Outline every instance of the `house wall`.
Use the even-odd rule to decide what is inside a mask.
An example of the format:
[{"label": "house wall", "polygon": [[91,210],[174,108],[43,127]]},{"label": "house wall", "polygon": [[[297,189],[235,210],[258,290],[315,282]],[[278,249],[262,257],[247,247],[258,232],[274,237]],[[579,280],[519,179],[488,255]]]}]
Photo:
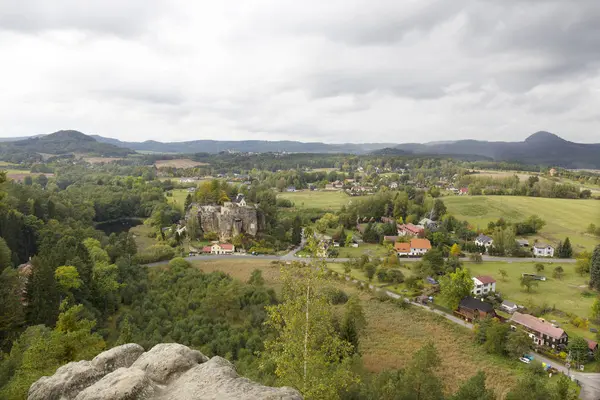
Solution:
[{"label": "house wall", "polygon": [[514,331],[517,327],[525,331],[532,340],[535,345],[540,346],[545,346],[554,349],[561,344],[566,346],[568,343],[568,337],[566,334],[561,337],[562,338],[556,339],[549,336],[533,330],[527,327],[521,325],[513,321],[511,327]]}]

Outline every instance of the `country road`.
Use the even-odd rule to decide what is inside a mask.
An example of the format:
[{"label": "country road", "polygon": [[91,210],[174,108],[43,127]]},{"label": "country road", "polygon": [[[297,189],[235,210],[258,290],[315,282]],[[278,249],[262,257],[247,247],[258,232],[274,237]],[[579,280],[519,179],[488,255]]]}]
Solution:
[{"label": "country road", "polygon": [[[252,255],[248,254],[212,255],[201,255],[185,257],[186,260],[194,261],[199,260],[232,259],[242,259],[246,258],[270,260],[311,262],[313,258],[307,257],[297,257],[294,255],[304,247],[300,246],[282,256],[272,255]],[[525,258],[497,257],[484,255],[482,258],[484,262],[534,262],[565,263],[575,263],[576,259],[555,259]],[[350,261],[352,258],[325,258],[324,261],[329,262],[335,262],[340,263]],[[400,258],[401,262],[418,262],[421,258]],[[146,265],[152,267],[166,264],[167,261],[152,263]],[[469,258],[463,257],[460,261],[469,261]]]}]

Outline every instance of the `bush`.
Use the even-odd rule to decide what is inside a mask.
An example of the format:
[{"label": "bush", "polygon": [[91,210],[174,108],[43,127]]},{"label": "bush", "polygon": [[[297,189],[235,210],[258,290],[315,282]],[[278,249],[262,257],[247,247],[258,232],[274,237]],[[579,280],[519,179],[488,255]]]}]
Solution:
[{"label": "bush", "polygon": [[169,260],[173,258],[175,254],[175,250],[171,246],[158,244],[149,247],[141,253],[138,253],[135,257],[135,261],[140,264],[146,264],[156,262]]},{"label": "bush", "polygon": [[206,240],[209,241],[218,240],[218,236],[217,233],[213,232],[206,232],[203,236],[205,241]]},{"label": "bush", "polygon": [[348,300],[348,295],[343,291],[337,288],[331,287],[327,287],[323,289],[323,292],[325,296],[331,304],[336,305],[341,304],[345,304]]},{"label": "bush", "polygon": [[292,200],[279,198],[279,199],[276,200],[276,203],[277,207],[288,208],[292,208],[294,205],[295,204],[291,201]]}]

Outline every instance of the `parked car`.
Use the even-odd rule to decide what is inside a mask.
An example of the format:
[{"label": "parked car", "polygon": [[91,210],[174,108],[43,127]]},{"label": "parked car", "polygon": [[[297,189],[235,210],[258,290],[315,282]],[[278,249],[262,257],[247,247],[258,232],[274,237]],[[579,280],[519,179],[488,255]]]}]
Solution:
[{"label": "parked car", "polygon": [[519,358],[520,361],[524,363],[528,364],[532,361],[530,359],[523,357]]}]

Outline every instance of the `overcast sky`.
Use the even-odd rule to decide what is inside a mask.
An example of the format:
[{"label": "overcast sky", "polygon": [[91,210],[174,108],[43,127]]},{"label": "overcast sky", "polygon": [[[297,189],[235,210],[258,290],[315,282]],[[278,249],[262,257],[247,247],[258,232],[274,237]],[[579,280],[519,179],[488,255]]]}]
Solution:
[{"label": "overcast sky", "polygon": [[600,0],[301,0],[194,0],[0,0],[0,136],[24,136],[69,129],[132,141],[153,140],[172,141],[199,139],[239,140],[252,139],[338,142],[419,142],[468,138],[495,140],[522,140],[538,130],[550,131],[577,142],[600,142]]}]

